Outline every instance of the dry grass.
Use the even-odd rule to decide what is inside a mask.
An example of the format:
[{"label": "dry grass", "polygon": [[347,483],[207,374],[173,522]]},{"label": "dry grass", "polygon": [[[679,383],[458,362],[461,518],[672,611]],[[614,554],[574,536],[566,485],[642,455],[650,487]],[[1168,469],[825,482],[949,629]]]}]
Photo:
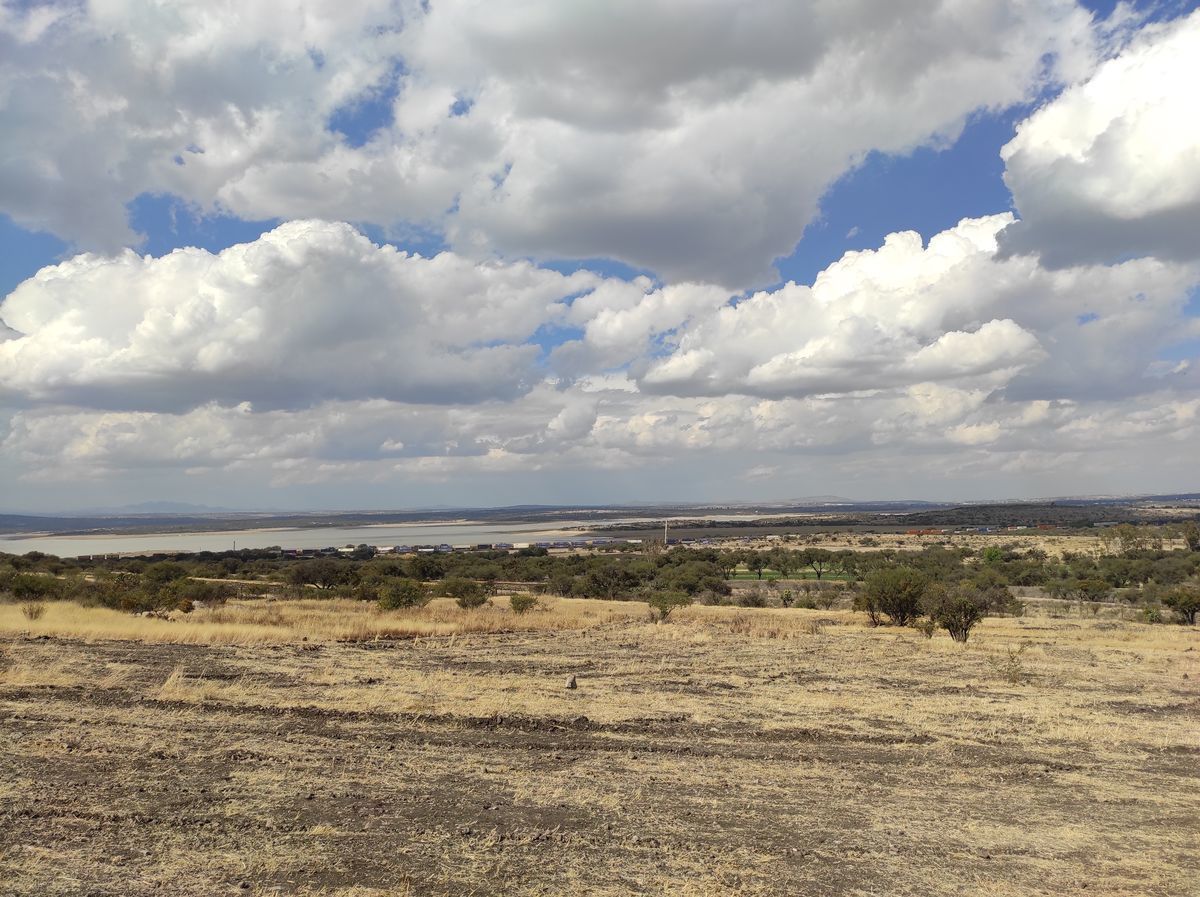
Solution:
[{"label": "dry grass", "polygon": [[88,640],[132,640],[146,643],[256,645],[285,644],[304,640],[317,642],[360,641],[516,631],[554,631],[588,628],[645,615],[645,604],[542,597],[539,608],[518,616],[499,600],[480,609],[462,610],[451,599],[436,599],[423,609],[380,611],[374,604],[344,600],[247,601],[185,614],[174,612],[168,620],[143,617],[99,607],[84,607],[70,601],[47,604],[44,617],[28,620],[15,605],[0,605],[0,636],[24,634]]},{"label": "dry grass", "polygon": [[[62,626],[70,640],[0,640],[0,757],[0,891],[8,895],[282,893],[330,897],[446,895],[926,895],[1184,897],[1194,892],[1200,822],[1200,654],[1196,629],[1088,619],[986,619],[965,646],[910,630],[871,628],[851,612],[691,607],[664,625],[650,624],[645,605],[550,601],[546,611],[515,618],[502,609],[464,613],[445,601],[413,614],[376,614],[360,605],[310,601],[249,604],[178,622],[102,617],[54,604],[35,626],[4,616],[1,632]],[[349,633],[387,633],[400,626],[410,638],[338,642]],[[207,647],[188,640],[217,632]]]}]

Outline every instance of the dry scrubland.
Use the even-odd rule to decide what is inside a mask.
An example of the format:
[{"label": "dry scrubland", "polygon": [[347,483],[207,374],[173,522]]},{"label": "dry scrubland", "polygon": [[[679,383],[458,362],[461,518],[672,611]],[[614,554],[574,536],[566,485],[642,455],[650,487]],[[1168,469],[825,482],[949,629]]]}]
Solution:
[{"label": "dry scrubland", "polygon": [[396,895],[525,894],[1189,895],[1200,878],[1200,640],[1195,629],[1090,619],[987,619],[964,647],[910,630],[866,629],[859,614],[690,607],[662,626],[648,623],[645,604],[552,600],[548,610],[518,618],[501,609],[462,611],[442,600],[414,613],[377,613],[359,604],[309,601],[232,605],[172,623],[57,603],[32,623],[15,606],[0,606],[0,891],[7,895]]}]

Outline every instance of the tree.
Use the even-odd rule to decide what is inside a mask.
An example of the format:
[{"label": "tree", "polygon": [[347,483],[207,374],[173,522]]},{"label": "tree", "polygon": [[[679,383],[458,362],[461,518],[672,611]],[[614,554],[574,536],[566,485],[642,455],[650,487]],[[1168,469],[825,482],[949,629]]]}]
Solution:
[{"label": "tree", "polygon": [[970,586],[960,585],[948,586],[937,584],[928,590],[922,601],[922,606],[932,622],[947,630],[954,642],[965,643],[972,628],[988,614],[992,602],[988,595]]},{"label": "tree", "polygon": [[406,609],[423,607],[432,599],[422,584],[416,580],[404,578],[388,580],[381,585],[378,590],[378,604],[381,609],[387,610]]},{"label": "tree", "polygon": [[813,548],[806,550],[803,554],[803,562],[812,569],[818,580],[821,580],[825,572],[834,563],[834,555],[826,549]]},{"label": "tree", "polygon": [[704,561],[688,561],[681,564],[664,569],[655,580],[655,585],[665,591],[682,593],[693,596],[705,591],[719,594],[729,594],[730,588],[723,578],[720,568],[715,564]]},{"label": "tree", "polygon": [[440,594],[454,598],[459,607],[465,609],[471,609],[480,607],[487,603],[489,595],[489,589],[482,583],[460,577],[448,577],[442,581],[439,587]]},{"label": "tree", "polygon": [[410,557],[408,564],[409,573],[412,577],[422,581],[440,579],[445,575],[446,566],[442,557],[431,553],[423,553]]},{"label": "tree", "polygon": [[763,575],[763,571],[767,566],[767,559],[764,553],[757,551],[753,551],[746,556],[745,563],[748,570],[757,574],[757,578],[761,580]]},{"label": "tree", "polygon": [[788,578],[790,574],[797,565],[797,558],[796,553],[785,548],[778,548],[771,551],[769,555],[770,565],[780,573],[783,578]]},{"label": "tree", "polygon": [[887,616],[894,625],[905,625],[921,615],[921,601],[928,584],[927,577],[911,567],[878,568],[868,576],[856,604],[867,612],[873,625],[878,625],[880,614]]},{"label": "tree", "polygon": [[1174,590],[1163,598],[1163,603],[1178,615],[1181,623],[1188,625],[1195,625],[1197,614],[1200,613],[1200,587],[1192,586]]},{"label": "tree", "polygon": [[540,605],[537,596],[524,593],[515,593],[510,596],[510,606],[514,614],[522,615],[530,611],[538,609]]},{"label": "tree", "polygon": [[1195,552],[1200,551],[1200,526],[1196,521],[1192,520],[1186,522],[1182,527],[1181,534],[1189,550]]},{"label": "tree", "polygon": [[1068,593],[1078,601],[1099,602],[1105,600],[1112,591],[1111,585],[1103,579],[1097,578],[1084,578],[1074,580],[1067,584]]},{"label": "tree", "polygon": [[165,584],[186,578],[189,570],[181,564],[168,561],[164,561],[148,565],[145,569],[143,574],[149,582],[157,584]]},{"label": "tree", "polygon": [[607,562],[589,571],[582,581],[581,587],[586,597],[597,597],[612,600],[623,596],[636,587],[638,579],[625,565]]},{"label": "tree", "polygon": [[734,550],[727,550],[719,553],[718,563],[725,578],[729,579],[733,577],[739,564],[743,561],[741,552]]},{"label": "tree", "polygon": [[353,569],[348,565],[332,558],[321,558],[299,563],[290,568],[288,575],[289,581],[296,585],[311,585],[320,590],[330,590],[349,583],[355,578]]},{"label": "tree", "polygon": [[647,604],[660,622],[666,621],[675,608],[690,606],[694,600],[689,596],[681,593],[671,592],[656,592],[647,598]]}]

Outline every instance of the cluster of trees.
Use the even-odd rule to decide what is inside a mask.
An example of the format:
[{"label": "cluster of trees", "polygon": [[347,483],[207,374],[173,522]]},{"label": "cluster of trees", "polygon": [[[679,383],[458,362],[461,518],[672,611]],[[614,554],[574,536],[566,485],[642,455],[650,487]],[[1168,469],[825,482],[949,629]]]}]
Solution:
[{"label": "cluster of trees", "polygon": [[[879,567],[867,576],[855,600],[855,607],[866,612],[873,625],[889,624],[902,626],[915,624],[924,616],[933,627],[945,628],[954,641],[966,642],[973,627],[987,615],[994,613],[1020,612],[1020,604],[1014,602],[1007,588],[996,586],[981,586],[968,580],[948,581],[934,581],[913,566]],[[932,634],[932,628],[928,628],[925,633]]]},{"label": "cluster of trees", "polygon": [[168,561],[146,564],[138,573],[102,571],[83,573],[69,569],[57,573],[36,567],[0,564],[0,595],[6,594],[21,602],[71,599],[90,606],[100,606],[132,612],[173,609],[191,611],[198,602],[211,606],[222,604],[239,593],[235,586],[193,579],[186,565]]},{"label": "cluster of trees", "polygon": [[[998,543],[978,551],[950,545],[930,546],[922,550],[840,551],[782,545],[766,551],[693,547],[631,549],[627,546],[588,554],[551,554],[544,549],[380,555],[364,544],[347,556],[295,559],[271,549],[100,560],[65,560],[42,554],[0,555],[0,594],[24,601],[69,598],[126,610],[189,609],[198,603],[218,604],[245,589],[354,597],[394,609],[424,606],[435,594],[451,597],[464,607],[483,605],[501,584],[523,584],[531,591],[587,598],[648,600],[663,618],[691,601],[729,602],[734,574],[743,569],[754,575],[810,580],[772,592],[771,604],[812,606],[812,598],[798,598],[795,589],[819,588],[831,604],[828,580],[835,579],[855,593],[857,605],[875,621],[904,625],[918,619],[966,638],[980,615],[1012,610],[1009,586],[1040,586],[1051,596],[1092,603],[1121,599],[1145,605],[1148,619],[1170,618],[1193,624],[1200,609],[1200,527],[1188,522],[1170,536],[1183,536],[1187,549],[1165,548],[1162,529],[1113,527],[1102,552],[1053,558],[1035,548]],[[766,592],[742,590],[735,597],[738,602],[753,607],[768,604]]]}]

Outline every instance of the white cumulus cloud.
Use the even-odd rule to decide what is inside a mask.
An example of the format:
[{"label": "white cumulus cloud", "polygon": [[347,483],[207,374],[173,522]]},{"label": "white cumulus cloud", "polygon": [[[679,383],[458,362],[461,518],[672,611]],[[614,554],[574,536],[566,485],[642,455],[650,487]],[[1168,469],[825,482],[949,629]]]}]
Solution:
[{"label": "white cumulus cloud", "polygon": [[[270,2],[111,0],[81,4],[61,0],[35,6],[5,3],[0,20],[0,209],[25,226],[49,230],[84,247],[109,251],[135,241],[124,206],[142,193],[177,195],[201,209],[252,218],[325,218],[432,229],[465,254],[624,260],[672,281],[694,279],[740,287],[771,279],[770,262],[794,249],[828,185],[874,150],[901,153],[954,140],[970,113],[1027,101],[1049,83],[1078,77],[1093,56],[1090,16],[1072,0],[906,0],[890,3],[703,0],[498,3],[479,0],[274,0]],[[367,101],[389,111],[373,132],[349,141],[333,125]]]},{"label": "white cumulus cloud", "polygon": [[1073,86],[1021,123],[1014,139],[1003,148],[1005,178],[1022,218],[1001,239],[1006,252],[1038,253],[1047,265],[1058,266],[1148,255],[1164,259],[1200,259],[1200,109],[1195,86],[1200,83],[1200,14],[1199,10],[1182,19],[1144,27],[1118,56],[1102,64],[1088,80]]},{"label": "white cumulus cloud", "polygon": [[185,248],[156,259],[127,252],[113,258],[85,254],[44,270],[20,286],[0,306],[0,316],[16,334],[0,344],[0,392],[23,400],[129,410],[177,411],[212,402],[269,408],[300,407],[332,399],[381,399],[432,404],[466,403],[519,396],[541,378],[533,366],[542,350],[528,341],[538,328],[566,314],[565,300],[596,285],[600,279],[586,271],[565,275],[526,263],[473,263],[447,252],[429,259],[375,244],[346,224],[295,220],[251,242],[214,253]]}]

